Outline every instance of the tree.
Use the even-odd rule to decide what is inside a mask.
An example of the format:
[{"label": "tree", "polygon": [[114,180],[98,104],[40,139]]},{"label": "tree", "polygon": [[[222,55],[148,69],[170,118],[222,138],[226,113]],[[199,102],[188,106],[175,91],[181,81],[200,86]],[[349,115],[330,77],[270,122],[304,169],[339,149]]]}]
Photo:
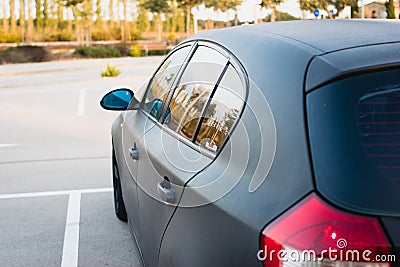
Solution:
[{"label": "tree", "polygon": [[27,13],[28,17],[27,28],[27,36],[26,38],[28,42],[31,42],[32,40],[32,36],[34,28],[33,18],[32,13],[31,7],[32,3],[32,0],[28,0],[27,5]]},{"label": "tree", "polygon": [[142,5],[139,5],[138,10],[137,27],[139,31],[147,31],[149,28],[149,21],[146,8],[145,10]]},{"label": "tree", "polygon": [[300,8],[303,10],[307,10],[311,12],[316,8],[325,10],[330,18],[333,18],[333,16],[330,12],[328,5],[332,3],[329,2],[329,0],[299,0]]},{"label": "tree", "polygon": [[43,27],[43,23],[42,8],[42,4],[41,0],[35,0],[35,9],[36,13],[35,15],[36,19],[35,22],[36,30],[44,28]]},{"label": "tree", "polygon": [[7,0],[3,0],[3,11],[2,9],[3,15],[2,27],[4,30],[6,34],[8,31],[8,26],[9,26],[6,13],[7,13],[7,3],[6,5]]},{"label": "tree", "polygon": [[122,41],[126,41],[130,40],[130,28],[127,22],[127,0],[121,0],[123,5],[123,18],[121,30],[121,39]]},{"label": "tree", "polygon": [[57,27],[59,30],[62,26],[64,20],[63,15],[63,4],[61,0],[57,0],[55,1],[56,5],[57,11],[56,17],[57,15]]},{"label": "tree", "polygon": [[77,34],[77,36],[78,42],[82,42],[84,40],[85,45],[89,45],[89,32],[90,28],[89,21],[88,21],[91,18],[91,10],[89,10],[89,5],[88,0],[66,0],[66,7],[67,7],[71,8],[74,18]]},{"label": "tree", "polygon": [[204,0],[178,0],[177,3],[178,3],[178,7],[184,8],[186,13],[186,34],[188,35],[190,34],[190,30],[191,12],[191,8],[196,6],[204,2]]},{"label": "tree", "polygon": [[358,0],[299,0],[301,10],[307,10],[312,12],[315,8],[321,9],[325,10],[330,18],[334,17],[331,13],[328,7],[329,5],[333,5],[336,9],[338,14],[347,6],[351,6],[352,10],[352,16],[357,13],[358,7],[358,3],[357,5]]},{"label": "tree", "polygon": [[205,3],[205,4],[207,8],[212,8],[215,10],[213,11],[218,11],[225,12],[231,9],[236,11],[238,6],[241,4],[242,0],[220,0],[222,1],[214,0],[206,0]]},{"label": "tree", "polygon": [[20,12],[19,19],[21,31],[21,39],[24,43],[26,37],[25,28],[25,0],[20,0]]},{"label": "tree", "polygon": [[10,19],[11,29],[11,33],[15,33],[16,27],[15,10],[15,0],[10,0]]},{"label": "tree", "polygon": [[153,20],[155,19],[157,27],[157,41],[161,41],[162,25],[161,14],[166,12],[169,11],[169,6],[167,1],[165,0],[148,0],[146,1],[145,1],[141,4],[143,8],[148,10],[152,13],[154,14]]},{"label": "tree", "polygon": [[43,0],[43,8],[42,12],[43,18],[43,29],[44,29],[48,26],[49,22],[48,5],[48,0]]},{"label": "tree", "polygon": [[95,22],[96,26],[98,29],[102,28],[103,24],[101,13],[102,11],[101,4],[101,0],[96,0],[96,8],[95,12],[96,16],[96,20]]},{"label": "tree", "polygon": [[272,12],[271,11],[270,20],[271,22],[275,22],[276,20],[276,10],[277,6],[281,4],[284,0],[262,0],[261,6],[263,6],[267,8],[270,8]]},{"label": "tree", "polygon": [[109,25],[109,29],[112,31],[114,27],[114,2],[113,0],[109,0],[109,14],[110,18]]},{"label": "tree", "polygon": [[387,18],[390,19],[396,19],[395,10],[394,1],[392,0],[388,0],[385,4],[385,5],[387,9]]}]

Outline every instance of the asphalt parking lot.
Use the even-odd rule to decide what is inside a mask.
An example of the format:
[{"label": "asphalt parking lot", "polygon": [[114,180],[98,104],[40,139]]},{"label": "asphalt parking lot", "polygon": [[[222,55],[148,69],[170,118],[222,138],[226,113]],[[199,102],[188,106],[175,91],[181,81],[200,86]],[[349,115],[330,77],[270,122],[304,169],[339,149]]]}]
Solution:
[{"label": "asphalt parking lot", "polygon": [[[138,88],[151,74],[162,58],[158,57],[139,58],[100,59],[28,64],[4,65],[0,67],[0,201],[0,266],[141,266],[137,249],[132,239],[128,224],[121,222],[115,217],[113,209],[110,158],[110,126],[117,113],[102,110],[97,103],[104,93],[112,89],[123,87]],[[114,78],[101,78],[100,73],[108,63],[121,70],[121,76]]]}]

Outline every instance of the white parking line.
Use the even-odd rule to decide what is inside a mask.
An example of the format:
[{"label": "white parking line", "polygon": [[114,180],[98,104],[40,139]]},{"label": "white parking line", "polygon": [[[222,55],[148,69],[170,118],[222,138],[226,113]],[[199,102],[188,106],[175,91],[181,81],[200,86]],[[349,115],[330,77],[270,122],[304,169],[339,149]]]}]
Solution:
[{"label": "white parking line", "polygon": [[35,192],[25,193],[5,194],[0,194],[0,200],[5,199],[25,198],[34,197],[56,196],[59,195],[69,195],[75,193],[79,193],[83,194],[92,193],[113,192],[113,188],[97,188],[95,189],[85,189],[71,190],[59,191]]},{"label": "white parking line", "polygon": [[78,103],[77,116],[79,117],[84,115],[85,105],[86,91],[85,89],[81,89],[79,95]]},{"label": "white parking line", "polygon": [[77,192],[69,194],[68,211],[66,221],[66,225],[64,239],[62,260],[61,263],[61,267],[74,267],[78,265],[79,234],[80,212],[81,193]]},{"label": "white parking line", "polygon": [[80,211],[81,199],[82,194],[98,193],[107,192],[112,192],[114,188],[96,188],[94,189],[89,189],[69,190],[59,191],[37,192],[26,193],[4,194],[0,194],[0,200],[9,199],[40,197],[51,196],[68,195],[69,197],[65,231],[63,247],[63,252],[62,256],[61,267],[74,267],[78,266],[79,238]]},{"label": "white parking line", "polygon": [[19,146],[19,144],[0,144],[0,148],[5,148]]}]

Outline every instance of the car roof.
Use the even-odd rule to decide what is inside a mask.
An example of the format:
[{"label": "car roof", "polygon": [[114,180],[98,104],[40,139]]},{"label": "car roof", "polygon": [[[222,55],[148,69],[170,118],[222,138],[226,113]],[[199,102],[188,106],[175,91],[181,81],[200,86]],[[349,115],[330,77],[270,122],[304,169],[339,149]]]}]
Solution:
[{"label": "car roof", "polygon": [[362,46],[386,43],[400,42],[400,23],[392,20],[308,20],[304,21],[297,21],[277,23],[268,23],[260,24],[247,28],[253,31],[258,31],[275,34],[284,37],[292,39],[305,44],[325,53]]},{"label": "car roof", "polygon": [[[269,62],[275,62],[281,58],[283,54],[302,54],[302,59],[298,57],[297,60],[302,60],[309,66],[304,90],[308,91],[318,87],[330,81],[355,71],[362,71],[376,67],[400,64],[400,22],[393,20],[347,20],[305,20],[271,23],[263,23],[255,25],[248,25],[201,32],[193,36],[188,40],[208,40],[221,44],[233,52],[244,64],[247,69],[251,68],[254,63],[268,53]],[[280,46],[271,46],[272,43],[283,44]],[[271,48],[276,50],[268,52]],[[256,64],[258,68],[261,64]]]},{"label": "car roof", "polygon": [[204,37],[211,38],[222,34],[237,33],[241,32],[244,34],[249,31],[253,33],[255,38],[268,38],[267,35],[261,35],[257,33],[264,33],[271,34],[290,39],[320,51],[315,54],[321,54],[356,47],[387,43],[400,42],[400,23],[395,20],[352,20],[302,20],[285,22],[269,23],[264,23],[253,25],[245,25],[223,29],[215,31],[206,31],[194,36],[198,38]]}]

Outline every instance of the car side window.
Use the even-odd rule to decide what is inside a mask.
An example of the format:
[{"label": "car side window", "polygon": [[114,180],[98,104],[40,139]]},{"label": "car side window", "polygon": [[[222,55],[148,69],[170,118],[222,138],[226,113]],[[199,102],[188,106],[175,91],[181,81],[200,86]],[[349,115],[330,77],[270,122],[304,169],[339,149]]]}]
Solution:
[{"label": "car side window", "polygon": [[190,51],[190,46],[186,46],[177,50],[167,58],[161,66],[153,77],[149,85],[144,99],[143,100],[143,110],[148,113],[157,120],[160,118],[162,111],[163,106],[171,87],[175,80],[178,74],[181,67]]},{"label": "car side window", "polygon": [[206,149],[215,153],[219,151],[232,129],[239,115],[244,103],[245,88],[244,88],[243,83],[237,71],[236,71],[231,64],[228,68],[208,106],[197,134],[195,141],[195,143]]},{"label": "car side window", "polygon": [[227,58],[217,51],[211,48],[203,46],[199,46],[196,50],[181,78],[175,90],[169,105],[169,111],[164,123],[167,127],[176,132],[187,139],[192,140],[197,126],[206,104],[217,83],[218,80],[228,62]]}]

